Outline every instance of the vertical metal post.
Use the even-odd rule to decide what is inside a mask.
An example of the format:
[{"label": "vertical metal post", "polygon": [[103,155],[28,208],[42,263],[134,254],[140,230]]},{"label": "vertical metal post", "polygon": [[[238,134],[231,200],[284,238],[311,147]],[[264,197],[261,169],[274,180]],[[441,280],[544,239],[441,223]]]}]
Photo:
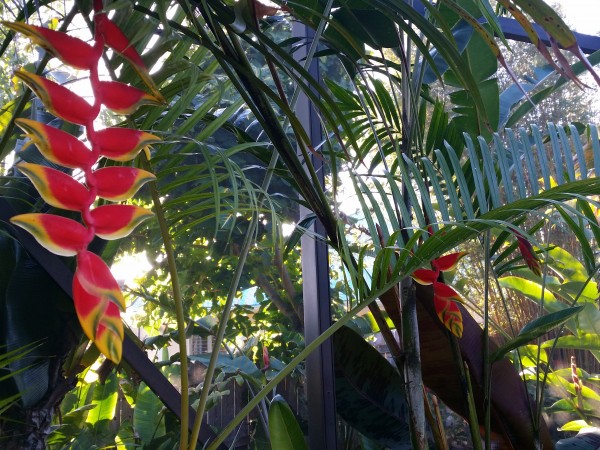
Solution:
[{"label": "vertical metal post", "polygon": [[[309,448],[315,450],[334,450],[338,448],[333,359],[333,348],[329,339],[306,359],[306,373],[308,413]],[[326,242],[304,235],[301,242],[305,342],[308,344],[325,331],[331,324],[330,294],[328,252]],[[296,114],[307,131],[314,145],[323,141],[323,135],[320,121],[312,105],[306,96],[302,95],[296,105]],[[314,35],[313,30],[295,21],[293,28],[293,35],[301,38],[306,44],[293,55],[298,60],[302,60],[306,54],[306,50]],[[323,161],[311,156],[311,162],[318,174],[322,187],[325,181]],[[319,79],[319,63],[315,60],[310,67],[309,72],[315,79]],[[312,230],[317,235],[325,236],[326,232],[322,224],[317,221]],[[311,211],[301,206],[300,211],[301,218]]]}]

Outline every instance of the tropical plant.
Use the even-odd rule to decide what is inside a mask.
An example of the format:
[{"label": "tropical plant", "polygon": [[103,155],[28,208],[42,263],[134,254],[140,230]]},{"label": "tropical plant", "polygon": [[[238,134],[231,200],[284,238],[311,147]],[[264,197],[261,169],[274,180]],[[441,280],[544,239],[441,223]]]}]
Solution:
[{"label": "tropical plant", "polygon": [[[148,162],[142,155],[133,161],[158,175],[141,197],[152,202],[156,218],[148,238],[135,234],[128,249],[152,250],[156,285],[145,284],[137,291],[160,307],[162,318],[172,311],[180,374],[181,397],[180,448],[195,448],[219,361],[218,349],[230,333],[235,300],[249,277],[244,270],[262,255],[254,251],[257,242],[274,247],[266,265],[275,260],[274,283],[289,287],[285,248],[279,224],[286,215],[278,207],[297,201],[310,209],[324,228],[321,236],[342,261],[347,306],[327,331],[301,349],[250,401],[208,446],[213,449],[289,374],[329,336],[351,339],[342,328],[367,306],[392,355],[395,366],[385,370],[382,402],[405,403],[408,412],[390,432],[389,446],[427,447],[423,384],[470,421],[474,449],[480,445],[480,425],[488,448],[493,440],[509,448],[552,447],[538,404],[532,403],[514,366],[489,341],[488,298],[484,298],[483,330],[465,307],[449,301],[445,259],[465,239],[482,239],[488,269],[492,258],[506,260],[505,244],[512,238],[532,267],[536,267],[522,220],[533,213],[547,219],[546,208],[568,209],[564,222],[581,239],[598,229],[587,197],[600,194],[598,178],[587,174],[592,165],[597,175],[600,159],[597,128],[589,127],[590,145],[587,155],[576,128],[571,128],[571,142],[562,127],[508,132],[506,141],[494,133],[500,121],[497,82],[492,78],[503,58],[492,34],[503,35],[488,1],[424,2],[424,12],[407,2],[290,2],[284,7],[294,18],[316,29],[314,42],[271,34],[277,11],[259,3],[191,2],[183,0],[167,7],[159,1],[115,2],[96,12],[130,34],[128,41],[140,50],[168,107],[134,111],[118,126],[145,130],[164,139]],[[206,299],[212,300],[215,344],[199,395],[195,421],[190,421],[186,337],[207,312]],[[590,66],[563,22],[541,1],[501,1],[524,26],[546,59],[556,65],[530,24],[538,22],[561,47],[571,50],[589,70]],[[138,84],[140,71],[122,63],[121,54],[131,61],[133,46],[113,44],[114,53],[102,56],[112,77],[122,83]],[[308,97],[326,134],[322,141],[312,143],[296,112],[299,91]],[[312,60],[326,56],[340,60],[350,89],[340,87],[337,79],[322,81],[309,70]],[[32,209],[42,203],[13,176],[2,189],[20,209]],[[437,78],[456,88],[450,98],[455,114],[451,118],[442,105],[431,98],[428,84]],[[9,154],[14,120],[23,114],[29,96],[23,93],[5,122],[0,156]],[[293,288],[286,291],[291,300],[276,306],[289,321],[301,317]],[[72,409],[78,420],[87,415],[85,430],[102,432],[97,407],[89,412]],[[341,197],[350,185],[361,217],[347,217]],[[79,1],[63,22],[66,28],[78,12],[92,29],[89,4]],[[556,46],[560,83],[573,79],[579,68],[565,65]],[[533,325],[524,336],[531,337],[563,322],[555,317]],[[290,423],[290,415],[274,400],[272,425]],[[222,275],[224,264],[230,278],[215,279],[220,289],[211,292],[211,269]],[[585,263],[595,272],[594,248],[587,243]],[[543,145],[546,135],[551,145],[554,165],[549,164]],[[110,244],[99,250],[109,261],[118,250]],[[353,426],[363,434],[369,421],[357,416]],[[289,55],[308,46],[305,60]],[[84,342],[70,366],[82,361]],[[345,237],[358,229],[361,237],[355,242]],[[272,182],[289,199],[273,195]],[[337,361],[344,370],[355,358]],[[308,221],[300,222],[299,234],[306,232]],[[580,202],[580,209],[568,207],[571,199]],[[296,244],[298,233],[291,236],[288,249]],[[199,263],[215,255],[217,264]],[[423,274],[429,284],[414,284],[411,277],[423,281]],[[486,28],[474,19],[486,17]],[[317,43],[328,46],[317,54]],[[329,184],[321,185],[323,171]]]}]

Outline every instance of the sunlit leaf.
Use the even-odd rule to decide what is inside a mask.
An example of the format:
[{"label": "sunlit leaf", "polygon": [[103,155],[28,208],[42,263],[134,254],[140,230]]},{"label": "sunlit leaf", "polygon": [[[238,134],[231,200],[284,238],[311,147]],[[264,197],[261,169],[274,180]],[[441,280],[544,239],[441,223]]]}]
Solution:
[{"label": "sunlit leaf", "polygon": [[114,419],[118,401],[119,381],[115,373],[111,373],[103,383],[98,382],[95,386],[93,391],[91,404],[96,406],[94,409],[90,410],[86,419],[86,423],[94,424],[103,420],[110,420]]},{"label": "sunlit leaf", "polygon": [[538,318],[531,321],[521,330],[517,336],[505,344],[492,355],[492,360],[497,360],[503,357],[508,352],[537,338],[564,323],[583,309],[583,306],[576,306],[551,313]]},{"label": "sunlit leaf", "polygon": [[558,428],[559,431],[579,431],[590,426],[588,423],[583,420],[576,420],[569,422],[562,426],[563,427]]}]

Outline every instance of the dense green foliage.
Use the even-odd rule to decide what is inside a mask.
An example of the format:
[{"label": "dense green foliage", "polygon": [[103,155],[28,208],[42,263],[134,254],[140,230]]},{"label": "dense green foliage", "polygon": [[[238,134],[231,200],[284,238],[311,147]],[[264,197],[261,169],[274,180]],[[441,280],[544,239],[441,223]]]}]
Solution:
[{"label": "dense green foliage", "polygon": [[[343,434],[354,448],[427,448],[426,430],[431,430],[440,449],[445,432],[423,393],[424,386],[470,422],[473,448],[491,448],[491,440],[521,449],[567,436],[550,436],[541,410],[565,413],[559,423],[597,424],[597,375],[579,369],[583,387],[578,389],[551,357],[557,347],[589,351],[598,359],[597,278],[600,147],[597,128],[543,123],[499,135],[494,132],[524,116],[530,107],[563,87],[573,75],[547,67],[527,100],[516,86],[503,98],[498,80],[503,59],[490,36],[498,30],[497,18],[487,0],[426,2],[426,17],[408,3],[373,0],[362,2],[295,1],[262,14],[258,2],[163,2],[139,1],[106,2],[112,18],[141,52],[168,104],[164,108],[142,109],[128,117],[105,114],[108,123],[151,131],[165,141],[131,164],[154,171],[158,180],[143,189],[138,203],[151,206],[157,218],[122,242],[97,243],[96,250],[110,263],[131,254],[144,254],[150,268],[125,286],[131,306],[129,337],[145,347],[182,394],[184,418],[189,404],[198,412],[196,424],[177,420],[126,363],[116,368],[101,359],[79,330],[68,298],[25,253],[9,226],[0,223],[0,321],[0,414],[0,442],[17,449],[22,436],[55,448],[141,445],[147,448],[193,448],[202,417],[218,402],[233,402],[235,389],[244,388],[248,398],[208,448],[237,439],[234,430],[251,412],[248,449],[269,445],[303,448],[307,416],[301,407],[292,412],[274,392],[283,380],[303,379],[305,357],[327,338],[334,335],[337,390]],[[331,252],[331,303],[335,324],[315,341],[305,344],[300,236],[326,241]],[[461,339],[450,334],[437,315],[433,287],[415,284],[409,276],[443,255],[468,244],[471,254],[441,281],[461,291],[470,308],[458,305],[465,330]],[[90,1],[76,1],[63,12],[52,1],[40,2],[38,14],[26,14],[20,6],[3,13],[10,20],[51,21],[72,33],[89,36]],[[0,123],[0,154],[5,161],[16,146],[15,118],[34,115],[28,91],[6,95]],[[19,211],[48,210],[13,167],[1,173],[0,200]],[[138,75],[114,52],[106,57],[107,76],[134,85]],[[301,112],[310,102],[325,136],[320,143],[309,140]],[[4,65],[21,52],[21,42],[8,32],[0,49]],[[291,32],[293,19],[314,29],[319,47]],[[214,344],[212,353],[190,356],[187,337]],[[530,243],[542,269],[539,276],[525,266],[531,263],[517,236]],[[511,311],[523,309],[532,306],[524,327],[511,326]],[[61,67],[42,58],[36,68],[61,80]],[[369,344],[375,335],[384,340],[390,360],[383,359]],[[556,40],[577,55],[567,31],[553,30]],[[12,358],[23,345],[33,358],[20,366]],[[187,365],[203,364],[201,381],[188,373]],[[47,411],[46,420],[35,423],[30,412],[37,407]],[[488,18],[486,28],[472,24],[471,16]],[[321,77],[308,70],[312,61],[322,64]],[[565,234],[573,238],[568,251],[560,249]],[[16,158],[37,158],[32,147]],[[23,390],[23,379],[44,391]],[[547,16],[525,10],[538,24]],[[574,75],[587,70],[582,62],[573,64]],[[324,226],[322,236],[314,233],[315,218]],[[598,52],[588,57],[593,65],[600,60]],[[51,417],[53,407],[60,406],[61,416]],[[440,81],[448,96],[438,98]],[[11,417],[24,421],[25,429],[15,425]]]}]

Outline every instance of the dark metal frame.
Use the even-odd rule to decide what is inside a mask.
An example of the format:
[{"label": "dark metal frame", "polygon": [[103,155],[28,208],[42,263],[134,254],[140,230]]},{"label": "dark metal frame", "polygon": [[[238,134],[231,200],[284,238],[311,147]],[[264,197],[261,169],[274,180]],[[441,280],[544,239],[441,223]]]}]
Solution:
[{"label": "dark metal frame", "polygon": [[[306,358],[305,371],[308,417],[308,431],[309,449],[332,450],[338,448],[337,428],[333,358],[333,349],[331,340],[327,340]],[[332,325],[331,312],[328,248],[326,242],[305,234],[301,239],[304,321],[304,331],[305,343],[309,344]],[[324,137],[319,117],[308,97],[302,93],[294,111],[308,133],[312,143],[316,146],[323,141]],[[307,50],[314,38],[314,31],[305,25],[297,22],[293,24],[293,36],[301,38],[302,46],[295,52],[294,57],[301,62],[307,55]],[[321,186],[325,185],[324,161],[311,155],[311,163],[317,174]],[[308,71],[315,80],[321,79],[318,59],[313,59]],[[315,236],[326,236],[326,229],[318,219],[311,229]],[[300,210],[301,217],[312,212],[301,205]]]}]

